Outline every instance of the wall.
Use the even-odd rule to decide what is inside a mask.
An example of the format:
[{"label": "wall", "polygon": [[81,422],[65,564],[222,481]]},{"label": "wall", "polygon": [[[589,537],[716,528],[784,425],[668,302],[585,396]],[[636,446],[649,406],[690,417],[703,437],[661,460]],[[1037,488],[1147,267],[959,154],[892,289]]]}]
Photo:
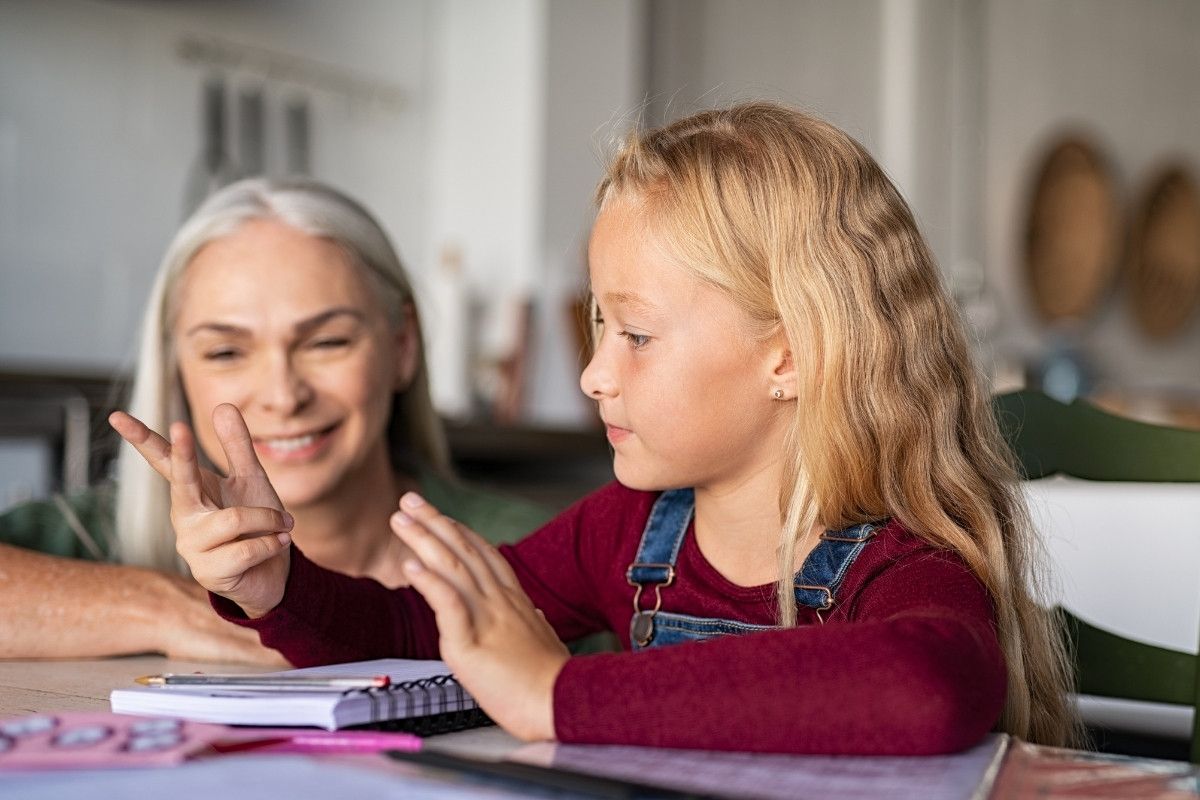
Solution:
[{"label": "wall", "polygon": [[[1030,315],[1021,271],[1019,245],[1032,170],[1049,135],[1068,126],[1094,131],[1117,166],[1128,199],[1137,194],[1152,167],[1171,155],[1184,155],[1196,169],[1200,162],[1200,5],[1183,0],[1128,3],[1118,0],[854,0],[846,3],[700,0],[652,0],[651,109],[663,120],[703,107],[753,97],[768,97],[798,104],[845,128],[873,152],[909,201],[955,295],[960,298],[977,332],[980,357],[992,371],[1041,357],[1047,334]],[[1132,329],[1122,296],[1114,296],[1085,334],[1085,350],[1101,372],[1126,385],[1200,387],[1200,323],[1193,324],[1177,341],[1161,345],[1148,342]]]},{"label": "wall", "polygon": [[[350,189],[377,213],[406,256],[419,262],[425,260],[423,183],[424,145],[424,4],[355,0],[356,15],[345,14],[346,6],[316,2],[87,2],[83,0],[48,0],[38,3],[0,3],[0,364],[102,373],[125,364],[151,274],[182,213],[185,181],[199,151],[200,93],[207,71],[178,59],[175,49],[183,34],[209,35],[315,60],[398,86],[407,99],[401,113],[372,108],[329,92],[308,91],[313,113],[313,169],[318,176]],[[267,80],[268,137],[280,137],[281,104],[299,88],[284,77]],[[255,74],[230,72],[230,88],[263,83]]]},{"label": "wall", "polygon": [[[1017,353],[1037,352],[1044,331],[1031,316],[1020,276],[1020,236],[1034,168],[1051,136],[1066,129],[1087,131],[1100,143],[1115,168],[1127,212],[1131,209],[1155,167],[1169,157],[1182,156],[1200,176],[1200,5],[1186,0],[1159,0],[1134,4],[1111,0],[1060,0],[1052,4],[1032,0],[984,3],[984,101],[987,137],[984,165],[986,263],[1003,326],[998,346]],[[1200,391],[1200,323],[1195,319],[1177,340],[1160,345],[1147,341],[1134,329],[1124,293],[1114,293],[1085,333],[1088,353],[1102,372],[1138,387],[1184,386]]]}]

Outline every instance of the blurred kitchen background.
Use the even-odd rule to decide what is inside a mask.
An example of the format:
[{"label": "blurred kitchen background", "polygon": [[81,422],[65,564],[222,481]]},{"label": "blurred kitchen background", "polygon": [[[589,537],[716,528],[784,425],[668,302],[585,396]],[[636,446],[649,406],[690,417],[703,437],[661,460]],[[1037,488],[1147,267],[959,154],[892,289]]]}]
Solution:
[{"label": "blurred kitchen background", "polygon": [[657,124],[703,107],[762,97],[798,104],[845,128],[877,156],[912,205],[972,330],[987,377],[999,391],[1034,384],[1063,399],[1081,396],[1144,419],[1194,425],[1200,420],[1200,332],[1195,305],[1200,288],[1200,3],[1185,0],[342,0],[0,0],[0,507],[102,478],[113,449],[102,416],[122,399],[110,386],[129,372],[141,307],[162,251],[182,217],[212,188],[244,174],[305,172],[347,190],[378,215],[414,276],[430,339],[436,400],[452,426],[452,445],[464,473],[559,506],[609,477],[605,443],[577,383],[582,344],[576,323],[593,189],[611,144],[638,122]]}]

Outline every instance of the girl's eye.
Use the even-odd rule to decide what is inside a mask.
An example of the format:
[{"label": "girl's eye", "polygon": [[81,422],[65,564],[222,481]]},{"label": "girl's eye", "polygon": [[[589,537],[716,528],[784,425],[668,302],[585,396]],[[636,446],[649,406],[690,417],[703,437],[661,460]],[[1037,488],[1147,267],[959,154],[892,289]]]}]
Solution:
[{"label": "girl's eye", "polygon": [[211,361],[229,361],[233,360],[239,356],[240,352],[231,348],[223,348],[210,351],[204,354],[205,359]]},{"label": "girl's eye", "polygon": [[645,335],[633,333],[629,331],[621,331],[618,335],[626,340],[634,350],[642,350],[649,342],[651,337]]}]

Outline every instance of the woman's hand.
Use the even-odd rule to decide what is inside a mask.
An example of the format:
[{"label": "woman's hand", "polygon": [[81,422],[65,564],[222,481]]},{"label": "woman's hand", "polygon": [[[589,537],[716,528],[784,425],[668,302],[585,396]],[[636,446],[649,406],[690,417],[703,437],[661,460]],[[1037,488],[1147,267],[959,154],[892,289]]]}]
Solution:
[{"label": "woman's hand", "polygon": [[492,546],[466,527],[445,516],[413,492],[401,498],[401,510],[390,519],[393,530],[417,556],[405,562],[404,569],[414,588],[421,593],[436,614],[441,655],[459,680],[495,722],[525,741],[554,738],[553,689],[558,673],[570,656],[567,649],[521,588],[510,566]]},{"label": "woman's hand", "polygon": [[190,578],[163,573],[154,573],[156,578],[161,578],[163,587],[153,619],[157,627],[156,639],[160,644],[156,646],[167,658],[212,663],[239,663],[285,667],[291,666],[280,653],[261,644],[257,632],[226,621],[214,613],[209,603],[207,591]]},{"label": "woman's hand", "polygon": [[229,464],[229,475],[223,477],[198,466],[194,436],[186,423],[173,423],[170,443],[128,414],[116,412],[108,419],[117,432],[136,449],[156,471],[171,483],[171,521],[176,533],[176,547],[200,585],[237,603],[250,617],[262,616],[282,600],[290,563],[288,549],[293,519],[285,510],[255,454],[250,434],[237,407],[224,403],[213,410],[214,427]]}]

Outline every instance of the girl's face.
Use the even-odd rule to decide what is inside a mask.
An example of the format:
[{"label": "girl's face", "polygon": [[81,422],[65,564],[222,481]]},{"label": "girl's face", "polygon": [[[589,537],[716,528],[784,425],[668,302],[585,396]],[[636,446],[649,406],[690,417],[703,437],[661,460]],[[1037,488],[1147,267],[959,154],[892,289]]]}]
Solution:
[{"label": "girl's face", "polygon": [[225,470],[225,457],[212,425],[212,411],[219,403],[232,403],[241,410],[253,439],[256,452],[285,506],[298,509],[328,497],[349,480],[388,463],[385,433],[394,392],[406,387],[415,369],[415,338],[411,324],[396,332],[362,272],[338,246],[272,220],[255,220],[202,248],[187,266],[179,288],[178,313],[172,333],[183,386],[200,446],[216,467]]},{"label": "girl's face", "polygon": [[596,400],[615,454],[614,469],[619,482],[633,489],[650,490],[685,487],[732,488],[780,462],[790,403],[780,403],[772,394],[776,387],[791,388],[785,381],[791,364],[778,336],[765,341],[752,335],[749,317],[722,292],[701,281],[667,257],[654,234],[646,231],[635,202],[619,199],[605,206],[594,225],[589,248],[590,283],[603,321],[594,355],[580,378],[584,393]]}]

